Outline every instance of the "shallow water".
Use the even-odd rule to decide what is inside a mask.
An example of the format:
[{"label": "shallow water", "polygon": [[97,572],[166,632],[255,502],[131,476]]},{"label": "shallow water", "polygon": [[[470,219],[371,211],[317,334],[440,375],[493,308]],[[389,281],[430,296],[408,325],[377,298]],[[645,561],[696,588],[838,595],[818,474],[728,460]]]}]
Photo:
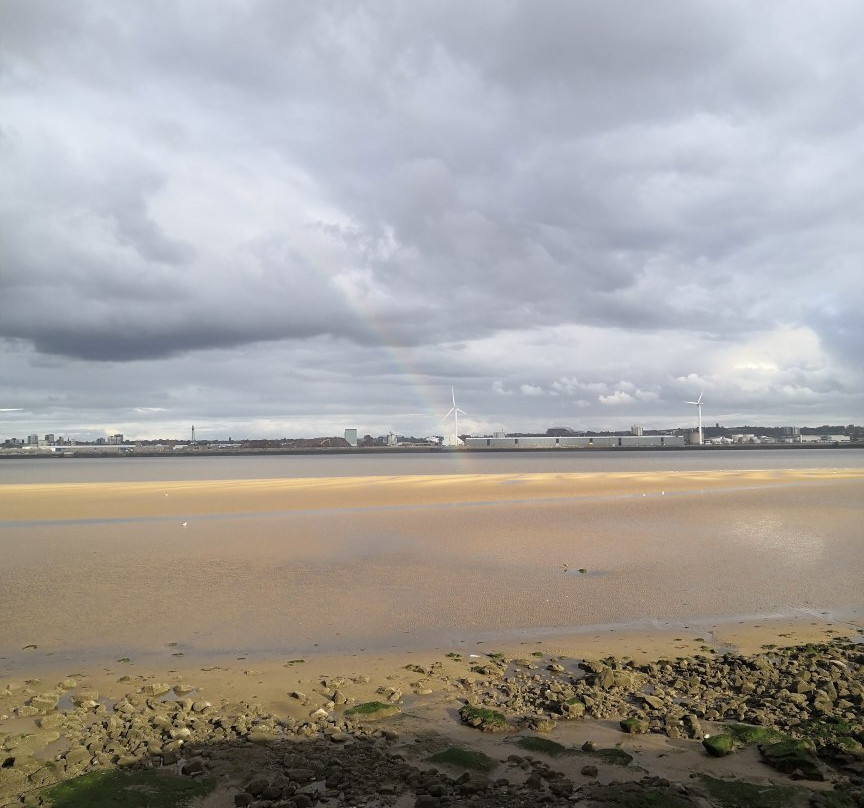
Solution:
[{"label": "shallow water", "polygon": [[15,657],[30,643],[49,653],[80,652],[91,658],[134,657],[175,641],[185,654],[267,652],[300,657],[311,650],[353,652],[370,649],[419,648],[476,637],[499,638],[571,630],[590,625],[825,611],[849,613],[862,609],[864,481],[832,481],[757,485],[721,490],[695,488],[678,494],[375,507],[222,515],[191,519],[184,529],[176,517],[20,522],[0,529],[0,656]]},{"label": "shallow water", "polygon": [[21,460],[0,459],[0,484],[29,483],[242,479],[400,475],[572,472],[684,471],[752,469],[864,468],[864,449],[825,448],[803,449],[741,449],[704,448],[698,449],[651,451],[600,451],[460,453],[401,453],[385,454],[189,456],[102,458],[45,458]]}]

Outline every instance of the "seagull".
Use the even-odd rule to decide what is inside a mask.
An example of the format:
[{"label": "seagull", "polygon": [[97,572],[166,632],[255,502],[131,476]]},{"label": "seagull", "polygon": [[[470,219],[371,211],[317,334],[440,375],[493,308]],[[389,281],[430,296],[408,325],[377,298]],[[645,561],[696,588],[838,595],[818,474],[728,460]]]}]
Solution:
[{"label": "seagull", "polygon": [[185,528],[186,528],[188,524],[189,523],[185,521],[182,523],[182,527]]}]

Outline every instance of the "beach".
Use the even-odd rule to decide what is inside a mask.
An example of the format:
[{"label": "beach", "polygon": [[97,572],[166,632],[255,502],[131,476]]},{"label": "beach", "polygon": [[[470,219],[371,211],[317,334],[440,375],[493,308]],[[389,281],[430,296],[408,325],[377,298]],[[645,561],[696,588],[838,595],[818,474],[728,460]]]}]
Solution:
[{"label": "beach", "polygon": [[[71,677],[76,687],[62,690],[52,711],[77,709],[66,696],[79,688],[95,690],[94,717],[157,682],[217,705],[244,703],[299,728],[321,709],[313,735],[330,729],[359,742],[366,730],[343,719],[344,706],[388,699],[399,706],[398,737],[446,736],[502,755],[501,743],[454,719],[454,711],[515,670],[475,670],[503,660],[534,659],[538,674],[557,664],[573,677],[580,660],[614,658],[645,666],[661,658],[763,654],[767,649],[860,638],[864,624],[864,559],[860,536],[864,470],[850,468],[639,472],[454,474],[272,479],[30,483],[0,485],[0,540],[4,562],[0,577],[0,734],[38,733],[42,713],[27,714],[29,701]],[[625,739],[612,715],[542,728],[567,748],[593,738],[626,745],[649,771],[679,780],[685,770],[719,764],[706,758],[698,738],[651,734]],[[771,780],[754,749],[726,765],[735,776]],[[61,757],[74,738],[47,743],[33,760]],[[600,766],[599,783],[622,776],[617,768]],[[225,782],[220,793],[226,799],[242,784]],[[348,701],[333,705],[329,691],[340,690]],[[514,733],[529,728],[514,714]],[[530,713],[549,713],[534,699]],[[383,743],[379,727],[368,736]]]},{"label": "beach", "polygon": [[864,483],[862,470],[777,470],[736,472],[453,475],[312,479],[8,485],[0,487],[0,510],[4,515],[1,632],[6,666],[18,665],[25,645],[76,661],[157,654],[171,641],[187,654],[295,654],[432,649],[479,639],[509,643],[584,634],[594,627],[622,625],[639,630],[757,618],[856,617],[864,571],[858,518]]}]

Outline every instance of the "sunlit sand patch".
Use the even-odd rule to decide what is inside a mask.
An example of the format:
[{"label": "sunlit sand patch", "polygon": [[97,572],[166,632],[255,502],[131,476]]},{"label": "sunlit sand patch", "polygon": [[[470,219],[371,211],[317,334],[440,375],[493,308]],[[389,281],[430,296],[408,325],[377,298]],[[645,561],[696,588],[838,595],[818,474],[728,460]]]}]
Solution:
[{"label": "sunlit sand patch", "polygon": [[807,470],[644,473],[503,474],[355,477],[211,481],[5,485],[0,488],[0,511],[5,521],[174,515],[186,517],[198,514],[268,512],[341,508],[363,508],[569,498],[671,495],[745,487],[787,486],[810,483],[864,480],[864,470],[811,469]]}]

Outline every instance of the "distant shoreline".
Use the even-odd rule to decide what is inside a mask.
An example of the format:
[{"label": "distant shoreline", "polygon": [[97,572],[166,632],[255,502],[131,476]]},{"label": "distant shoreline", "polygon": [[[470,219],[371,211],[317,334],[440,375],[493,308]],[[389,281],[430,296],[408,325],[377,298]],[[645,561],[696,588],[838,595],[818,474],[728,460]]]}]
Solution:
[{"label": "distant shoreline", "polygon": [[397,454],[557,454],[640,453],[760,451],[784,451],[830,449],[864,449],[864,443],[816,442],[804,444],[736,444],[663,447],[657,446],[599,447],[559,447],[520,449],[506,448],[409,446],[403,447],[360,447],[284,448],[221,450],[198,449],[194,450],[151,451],[144,449],[122,454],[115,450],[108,450],[89,445],[72,447],[66,450],[75,454],[28,452],[0,452],[0,460],[56,459],[60,460],[146,457],[150,458],[197,457],[210,458],[215,457],[281,455],[301,456],[308,455],[343,455],[366,454],[382,455]]}]

